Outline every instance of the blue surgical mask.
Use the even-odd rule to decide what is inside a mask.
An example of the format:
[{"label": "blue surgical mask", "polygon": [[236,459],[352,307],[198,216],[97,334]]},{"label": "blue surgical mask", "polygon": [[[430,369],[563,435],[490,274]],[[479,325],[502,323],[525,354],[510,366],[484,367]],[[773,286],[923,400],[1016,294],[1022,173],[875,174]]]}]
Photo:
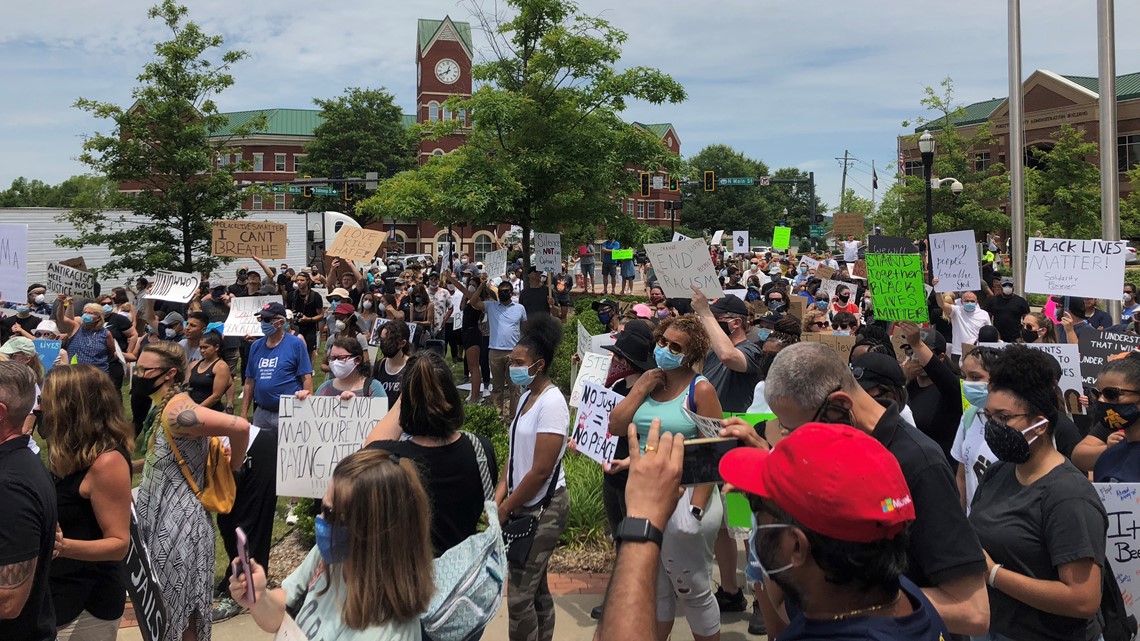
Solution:
[{"label": "blue surgical mask", "polygon": [[349,555],[349,532],[346,527],[329,523],[322,515],[318,515],[314,521],[315,538],[319,553],[326,564],[330,565],[346,561]]},{"label": "blue surgical mask", "polygon": [[821,311],[826,311],[828,307],[828,302],[825,300],[820,300],[815,303],[816,308]]},{"label": "blue surgical mask", "polygon": [[96,320],[94,315],[89,313],[82,313],[81,318],[83,324],[91,324]]},{"label": "blue surgical mask", "polygon": [[30,307],[27,305],[19,305],[15,307],[17,314],[25,314],[30,312]]},{"label": "blue surgical mask", "polygon": [[657,366],[664,370],[670,370],[678,368],[682,365],[684,358],[684,354],[674,354],[666,347],[656,346],[654,350],[654,355]]},{"label": "blue surgical mask", "polygon": [[104,314],[110,314],[114,311],[113,306],[109,304],[104,304],[102,308]]},{"label": "blue surgical mask", "polygon": [[275,324],[271,322],[261,321],[260,324],[263,336],[269,336],[275,334],[277,330]]},{"label": "blue surgical mask", "polygon": [[975,312],[977,308],[977,302],[963,302],[963,307],[966,312],[971,313]]},{"label": "blue surgical mask", "polygon": [[770,328],[760,328],[758,331],[758,336],[761,342],[766,341],[771,334],[773,330]]},{"label": "blue surgical mask", "polygon": [[757,551],[758,549],[758,535],[762,530],[771,529],[779,529],[793,527],[789,524],[772,524],[760,525],[756,523],[755,515],[752,515],[752,521],[753,529],[750,536],[750,542],[748,560],[750,565],[754,571],[758,571],[761,575],[768,577],[788,570],[793,567],[793,563],[788,563],[778,568],[767,569],[759,558]]},{"label": "blue surgical mask", "polygon": [[530,366],[510,366],[509,371],[510,377],[513,384],[524,387],[530,385],[537,376],[529,373]]},{"label": "blue surgical mask", "polygon": [[839,336],[849,336],[851,335],[851,331],[849,330],[834,330],[833,334]]},{"label": "blue surgical mask", "polygon": [[982,381],[963,381],[963,393],[967,401],[973,406],[979,408],[983,408],[988,398],[988,382]]}]

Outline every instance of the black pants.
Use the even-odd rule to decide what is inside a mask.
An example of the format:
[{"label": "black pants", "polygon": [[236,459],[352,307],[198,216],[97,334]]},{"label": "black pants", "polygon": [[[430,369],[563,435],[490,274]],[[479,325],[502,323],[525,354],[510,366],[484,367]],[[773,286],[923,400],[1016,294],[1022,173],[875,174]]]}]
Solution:
[{"label": "black pants", "polygon": [[[272,528],[276,510],[275,470],[278,439],[276,432],[262,428],[251,445],[245,461],[236,479],[236,495],[233,508],[229,514],[217,516],[217,524],[230,563],[238,556],[235,528],[240,526],[248,539],[250,557],[269,571],[269,557],[272,540]],[[228,565],[218,590],[228,595],[229,578],[232,572],[232,565]]]},{"label": "black pants", "polygon": [[240,376],[241,384],[244,385],[245,381],[245,372],[250,350],[250,343],[242,340],[239,345],[239,352],[241,365],[240,370]]},{"label": "black pants", "polygon": [[489,336],[483,336],[481,341],[480,362],[480,367],[482,376],[483,386],[486,387],[491,380],[489,360]]},{"label": "black pants", "polygon": [[449,348],[452,360],[461,358],[462,354],[462,330],[456,331],[452,324],[448,322],[444,329],[445,340]]},{"label": "black pants", "polygon": [[132,415],[132,421],[135,431],[136,438],[144,431],[145,427],[144,422],[151,408],[152,402],[150,397],[142,394],[132,393],[130,396],[130,403]]},{"label": "black pants", "polygon": [[[617,487],[610,483],[603,481],[602,492],[602,497],[603,505],[607,521],[610,527],[611,536],[615,533],[618,526],[626,514],[626,509],[624,487]],[[615,547],[618,545],[615,539]]]}]

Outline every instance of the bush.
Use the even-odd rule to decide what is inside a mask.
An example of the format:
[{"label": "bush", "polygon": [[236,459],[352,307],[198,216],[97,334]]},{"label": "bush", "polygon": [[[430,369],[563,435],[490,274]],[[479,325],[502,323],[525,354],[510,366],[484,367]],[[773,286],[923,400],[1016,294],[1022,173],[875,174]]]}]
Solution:
[{"label": "bush", "polygon": [[568,451],[563,460],[570,507],[567,523],[560,539],[560,544],[575,548],[581,548],[606,543],[608,536],[608,527],[602,499],[602,488],[604,472],[596,462],[584,456]]},{"label": "bush", "polygon": [[509,453],[509,443],[508,428],[499,417],[497,412],[494,408],[483,405],[468,405],[464,407],[465,419],[461,429],[487,438],[491,441],[494,447],[496,460],[500,471]]}]

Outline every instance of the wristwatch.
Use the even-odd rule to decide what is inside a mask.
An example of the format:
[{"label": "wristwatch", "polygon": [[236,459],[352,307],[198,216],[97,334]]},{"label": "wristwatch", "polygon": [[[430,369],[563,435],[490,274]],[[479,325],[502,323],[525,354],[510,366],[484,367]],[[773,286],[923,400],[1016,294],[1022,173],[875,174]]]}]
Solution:
[{"label": "wristwatch", "polygon": [[690,505],[690,511],[696,520],[701,521],[704,513],[704,511],[701,507],[694,505]]},{"label": "wristwatch", "polygon": [[625,517],[620,523],[614,537],[621,542],[652,542],[661,547],[663,537],[662,531],[650,523],[649,519],[630,517]]}]

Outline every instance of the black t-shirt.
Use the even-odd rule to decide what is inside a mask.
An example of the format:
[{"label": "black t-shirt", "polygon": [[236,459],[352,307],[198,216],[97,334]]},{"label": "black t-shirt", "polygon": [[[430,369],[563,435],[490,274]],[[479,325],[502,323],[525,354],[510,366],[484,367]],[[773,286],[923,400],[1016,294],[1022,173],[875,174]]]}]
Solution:
[{"label": "black t-shirt", "polygon": [[763,355],[763,350],[760,344],[746,339],[734,347],[743,354],[747,363],[746,372],[737,372],[725,366],[714,351],[710,350],[704,363],[703,374],[713,386],[725,412],[744,412],[751,406],[756,384],[760,381],[761,375],[760,366]]},{"label": "black t-shirt", "polygon": [[[380,441],[372,443],[367,447],[385,450],[414,460],[419,467],[431,505],[431,536],[434,553],[437,557],[475,533],[483,510],[484,490],[474,448],[466,435],[462,435],[455,442],[439,447],[425,447],[409,441]],[[492,443],[484,436],[474,436],[480,440],[487,457],[492,487],[498,483],[498,467]]]},{"label": "black t-shirt", "polygon": [[1060,412],[1057,419],[1054,423],[1054,428],[1053,435],[1055,443],[1055,449],[1068,459],[1071,459],[1072,452],[1082,438],[1080,431],[1072,419],[1067,415]]},{"label": "black t-shirt", "polygon": [[907,577],[920,587],[931,587],[959,577],[985,573],[986,566],[981,546],[962,509],[954,475],[938,445],[926,435],[900,418],[894,403],[887,403],[887,409],[871,435],[888,449],[898,462],[913,498],[916,518],[909,531]]},{"label": "black t-shirt", "polygon": [[386,358],[382,357],[378,359],[373,368],[372,377],[379,382],[384,389],[388,400],[389,407],[393,406],[399,398],[401,389],[400,378],[403,368],[394,373],[388,373],[386,366]]},{"label": "black t-shirt", "polygon": [[556,302],[561,306],[570,306],[570,293],[574,284],[574,280],[572,276],[568,274],[559,274],[555,276],[553,283],[553,292]]},{"label": "black t-shirt", "polygon": [[[1016,465],[1001,462],[991,465],[974,495],[969,521],[992,559],[1011,571],[1041,580],[1059,581],[1058,566],[1088,558],[1103,568],[1106,549],[1107,515],[1096,491],[1082,472],[1066,460],[1029,486],[1022,485],[1016,478]],[[990,632],[1020,639],[1046,639],[1060,641],[1085,641],[1087,620],[1051,614],[1036,609],[1007,595],[1000,590],[990,588]]]},{"label": "black t-shirt", "polygon": [[6,342],[14,335],[14,331],[13,327],[17,324],[30,334],[33,334],[36,327],[42,322],[41,318],[30,315],[26,318],[21,318],[18,316],[15,315],[6,317],[0,320],[0,344]]},{"label": "black t-shirt", "polygon": [[288,308],[294,312],[294,323],[300,331],[314,332],[319,326],[320,320],[300,320],[301,317],[313,318],[320,317],[324,305],[319,294],[311,290],[303,297],[299,290],[293,290],[288,297]]},{"label": "black t-shirt", "polygon": [[921,387],[916,380],[907,385],[907,391],[909,398],[907,405],[911,408],[917,427],[940,446],[948,463],[954,466],[958,465],[950,453],[962,416],[961,390],[958,378],[941,359],[936,356],[927,363],[924,369],[933,383],[925,387]]},{"label": "black t-shirt", "polygon": [[128,340],[126,334],[132,326],[129,318],[117,313],[113,312],[110,314],[105,315],[105,323],[121,350],[126,351]]},{"label": "black t-shirt", "polygon": [[526,286],[521,291],[519,295],[519,303],[523,305],[526,310],[528,318],[539,313],[550,314],[550,308],[548,299],[549,295],[547,288],[544,286],[536,288]]},{"label": "black t-shirt", "polygon": [[29,436],[21,436],[0,444],[0,511],[5,521],[0,530],[0,567],[20,564],[35,560],[36,564],[31,590],[25,605],[16,618],[0,620],[0,639],[15,639],[35,641],[56,639],[55,614],[48,583],[57,521],[57,505],[55,488],[48,472],[39,458],[28,449]]},{"label": "black t-shirt", "polygon": [[993,317],[993,324],[1003,341],[1011,343],[1015,342],[1020,338],[1021,322],[1022,318],[1031,311],[1025,298],[1015,295],[1005,297],[999,293],[989,298],[982,307]]},{"label": "black t-shirt", "polygon": [[[603,480],[605,484],[624,493],[628,477],[628,469],[611,474],[607,473],[603,475]],[[627,436],[618,436],[614,454],[612,460],[618,460],[630,457],[630,454]],[[631,389],[624,379],[614,383],[610,388],[615,392],[626,397]]]}]

